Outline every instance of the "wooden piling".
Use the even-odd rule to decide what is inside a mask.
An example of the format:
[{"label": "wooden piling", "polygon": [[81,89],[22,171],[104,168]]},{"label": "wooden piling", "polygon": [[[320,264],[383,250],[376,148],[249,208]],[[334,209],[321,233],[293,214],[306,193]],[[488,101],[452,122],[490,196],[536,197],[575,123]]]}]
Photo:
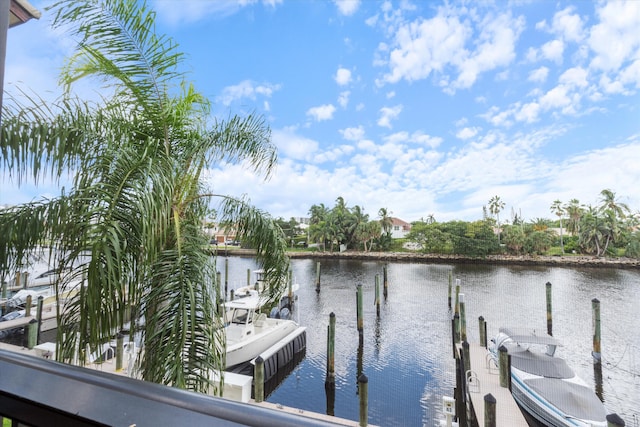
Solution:
[{"label": "wooden piling", "polygon": [[235,297],[235,291],[236,290],[232,289],[230,291],[230,301],[233,301]]},{"label": "wooden piling", "polygon": [[36,313],[37,328],[36,345],[40,342],[40,334],[42,322],[42,318],[43,304],[44,298],[43,296],[39,296],[37,300]]},{"label": "wooden piling", "polygon": [[614,414],[609,414],[606,416],[607,424],[608,427],[623,427],[625,426],[625,422],[618,414],[612,413]]},{"label": "wooden piling", "polygon": [[460,317],[459,313],[455,313],[453,318],[454,322],[454,340],[455,344],[460,343]]},{"label": "wooden piling", "polygon": [[460,338],[463,342],[467,340],[466,319],[466,314],[464,298],[464,294],[460,294],[459,296],[460,310]]},{"label": "wooden piling", "polygon": [[478,322],[479,326],[480,345],[486,348],[487,348],[486,326],[486,324],[485,320],[483,316],[479,316]]},{"label": "wooden piling", "polygon": [[484,396],[484,427],[496,427],[496,400],[493,395],[490,393]]},{"label": "wooden piling", "polygon": [[464,374],[465,382],[466,378],[467,372],[471,370],[470,346],[466,340],[465,339],[462,343],[463,360]]},{"label": "wooden piling", "polygon": [[363,293],[362,284],[357,285],[357,290],[356,294],[357,298],[357,330],[362,337],[363,331],[363,327],[364,323],[363,318]]},{"label": "wooden piling", "polygon": [[503,345],[498,348],[499,354],[499,370],[500,386],[505,388],[509,388],[510,378],[510,368],[508,351],[506,347]]},{"label": "wooden piling", "polygon": [[224,286],[225,291],[224,296],[225,294],[225,300],[228,293],[228,287],[229,267],[229,261],[228,257],[226,258],[225,259],[225,288]]},{"label": "wooden piling", "polygon": [[318,261],[316,264],[316,292],[318,293],[320,292],[321,274],[320,266],[320,262]]},{"label": "wooden piling", "polygon": [[549,281],[546,284],[546,305],[547,327],[547,331],[548,335],[552,336],[552,322],[553,324],[552,315],[552,285]]},{"label": "wooden piling", "polygon": [[27,325],[28,332],[27,333],[27,347],[28,349],[32,349],[37,345],[37,341],[38,323],[36,319],[32,319]]},{"label": "wooden piling", "polygon": [[363,427],[368,425],[368,380],[367,375],[363,374],[358,377],[359,389],[359,426]]},{"label": "wooden piling", "polygon": [[376,314],[379,319],[380,316],[380,278],[378,274],[376,274],[375,277],[375,298]]},{"label": "wooden piling", "polygon": [[459,314],[459,304],[460,284],[460,279],[456,279],[455,301],[454,312],[458,314]]},{"label": "wooden piling", "polygon": [[325,383],[335,383],[335,333],[336,317],[334,312],[331,312],[329,322],[327,336],[327,370]]},{"label": "wooden piling", "polygon": [[124,336],[120,333],[118,333],[116,339],[116,364],[115,371],[118,372],[122,370],[123,368],[123,364],[124,342]]},{"label": "wooden piling", "polygon": [[248,288],[251,284],[251,270],[249,269],[247,269],[247,276],[246,285]]},{"label": "wooden piling", "polygon": [[28,295],[26,298],[25,309],[25,317],[27,317],[31,316],[32,300],[32,295]]},{"label": "wooden piling", "polygon": [[601,363],[601,334],[600,311],[600,301],[595,297],[592,301],[593,332],[593,350],[592,355],[595,363]]},{"label": "wooden piling", "polygon": [[387,298],[388,294],[388,283],[387,266],[386,264],[383,268],[383,295],[385,299]]},{"label": "wooden piling", "polygon": [[258,356],[255,360],[254,377],[254,399],[256,403],[260,403],[264,401],[264,361],[262,357]]},{"label": "wooden piling", "polygon": [[291,268],[290,268],[288,272],[288,294],[290,307],[293,308],[293,274]]},{"label": "wooden piling", "polygon": [[452,272],[450,271],[448,275],[448,307],[450,311],[452,307]]}]

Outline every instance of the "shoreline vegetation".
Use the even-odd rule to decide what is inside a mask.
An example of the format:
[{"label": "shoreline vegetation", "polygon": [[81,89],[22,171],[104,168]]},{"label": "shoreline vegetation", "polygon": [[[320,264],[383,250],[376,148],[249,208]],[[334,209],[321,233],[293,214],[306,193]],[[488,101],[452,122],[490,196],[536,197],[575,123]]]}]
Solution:
[{"label": "shoreline vegetation", "polygon": [[[499,265],[544,266],[577,267],[621,268],[630,269],[640,268],[640,259],[627,258],[623,257],[617,258],[611,258],[583,255],[570,256],[514,255],[488,255],[484,257],[471,257],[462,255],[444,254],[429,254],[414,252],[368,252],[356,251],[334,252],[288,251],[287,255],[293,259],[347,259],[403,262],[436,263],[476,264]],[[212,253],[223,256],[255,256],[255,250],[238,248],[213,248]]]}]

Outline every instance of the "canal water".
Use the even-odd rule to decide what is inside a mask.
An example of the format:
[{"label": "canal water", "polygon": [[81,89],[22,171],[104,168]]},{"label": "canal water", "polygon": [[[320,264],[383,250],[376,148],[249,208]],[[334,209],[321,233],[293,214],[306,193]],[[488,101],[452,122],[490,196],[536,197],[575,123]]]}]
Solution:
[{"label": "canal water", "polygon": [[[526,326],[546,332],[546,282],[552,282],[553,334],[566,344],[557,351],[589,385],[596,386],[592,358],[592,298],[601,301],[602,354],[602,396],[609,412],[616,412],[632,427],[640,426],[640,274],[639,270],[544,267],[394,263],[353,260],[321,260],[321,291],[316,293],[316,259],[294,259],[292,265],[294,279],[300,286],[294,318],[307,328],[307,356],[267,399],[271,402],[358,421],[359,416],[358,377],[363,372],[368,378],[368,423],[383,426],[435,426],[442,418],[442,396],[452,396],[455,383],[455,363],[452,357],[450,313],[447,302],[449,272],[461,282],[461,293],[465,293],[468,339],[479,343],[478,317],[483,316],[487,322],[488,336],[493,337],[500,326]],[[332,311],[336,316],[335,365],[336,375],[335,399],[328,399],[325,390],[327,328]],[[252,258],[229,257],[229,289],[246,285],[247,270],[257,268]],[[364,340],[360,348],[356,320],[356,287],[362,283],[364,292]],[[387,264],[388,296],[382,299],[380,318],[375,315],[375,276],[379,274],[382,289],[383,268]],[[224,258],[218,258],[218,269],[224,274]]]}]

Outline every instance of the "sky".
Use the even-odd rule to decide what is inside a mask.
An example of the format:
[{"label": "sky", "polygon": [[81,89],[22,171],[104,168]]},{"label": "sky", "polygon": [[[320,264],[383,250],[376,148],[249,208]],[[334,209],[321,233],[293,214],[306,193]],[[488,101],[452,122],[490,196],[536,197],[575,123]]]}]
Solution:
[{"label": "sky", "polygon": [[[252,113],[263,115],[278,151],[279,165],[268,181],[240,165],[217,164],[206,175],[215,192],[250,198],[251,203],[278,218],[305,217],[314,203],[332,207],[340,196],[350,208],[358,204],[373,220],[384,207],[394,216],[410,222],[433,215],[437,221],[481,219],[483,206],[496,194],[506,204],[500,218],[508,222],[514,213],[529,221],[539,218],[556,218],[549,208],[554,200],[598,205],[600,190],[610,189],[636,212],[640,204],[640,1],[471,1],[467,2],[340,0],[149,0],[148,5],[157,12],[157,32],[173,38],[186,56],[184,66],[189,80],[213,103],[212,116],[221,118]],[[52,98],[59,92],[57,74],[74,47],[73,40],[51,30],[45,2],[30,0],[44,15],[8,31],[5,92],[25,87]],[[0,175],[0,204],[15,204],[58,194],[58,188],[49,182],[17,184]],[[80,96],[96,99],[100,90],[87,81],[73,88]]]}]

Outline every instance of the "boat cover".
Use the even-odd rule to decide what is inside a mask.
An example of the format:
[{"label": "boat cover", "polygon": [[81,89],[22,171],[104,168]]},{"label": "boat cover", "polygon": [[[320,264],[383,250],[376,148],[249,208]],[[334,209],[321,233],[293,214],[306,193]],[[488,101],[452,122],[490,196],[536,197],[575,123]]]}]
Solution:
[{"label": "boat cover", "polygon": [[509,336],[514,342],[523,343],[546,345],[562,346],[562,342],[544,332],[537,332],[536,330],[523,328],[515,328],[505,327],[499,329],[499,332]]},{"label": "boat cover", "polygon": [[558,379],[548,378],[541,378],[537,379],[528,379],[523,382],[567,415],[584,420],[595,421],[606,421],[606,410],[604,406],[592,390],[587,387]]},{"label": "boat cover", "polygon": [[511,366],[525,372],[535,375],[551,378],[572,378],[575,374],[563,359],[549,356],[543,353],[522,348],[523,347],[513,347],[508,349],[511,357]]}]

